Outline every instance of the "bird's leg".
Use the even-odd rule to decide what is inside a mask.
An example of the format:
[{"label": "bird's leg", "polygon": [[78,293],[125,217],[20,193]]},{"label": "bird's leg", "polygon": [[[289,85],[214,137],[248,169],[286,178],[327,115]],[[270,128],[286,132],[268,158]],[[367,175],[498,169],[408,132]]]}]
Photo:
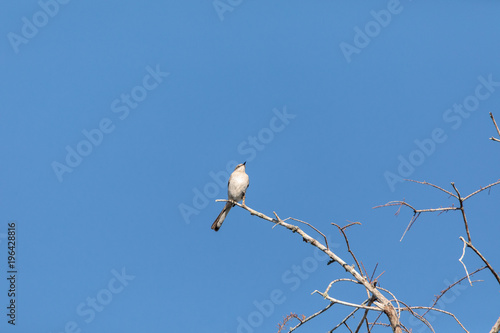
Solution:
[{"label": "bird's leg", "polygon": [[246,206],[245,203],[245,198],[246,194],[244,194],[242,200],[242,205],[245,206]]}]

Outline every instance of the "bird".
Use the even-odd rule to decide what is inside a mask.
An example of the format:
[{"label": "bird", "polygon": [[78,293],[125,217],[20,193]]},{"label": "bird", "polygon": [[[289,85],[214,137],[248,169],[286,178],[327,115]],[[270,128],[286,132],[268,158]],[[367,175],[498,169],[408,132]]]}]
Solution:
[{"label": "bird", "polygon": [[[245,166],[246,162],[237,165],[234,170],[230,176],[228,183],[228,200],[231,200],[235,202],[242,200],[242,204],[245,205],[245,197],[246,191],[249,185],[249,177],[245,171]],[[210,228],[217,232],[219,230],[227,215],[231,208],[235,206],[235,204],[229,201],[228,201]]]}]

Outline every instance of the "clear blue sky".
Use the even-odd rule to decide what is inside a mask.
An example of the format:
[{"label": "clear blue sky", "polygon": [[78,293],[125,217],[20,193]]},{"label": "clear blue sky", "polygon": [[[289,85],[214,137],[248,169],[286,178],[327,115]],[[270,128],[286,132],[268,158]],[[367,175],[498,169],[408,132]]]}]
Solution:
[{"label": "clear blue sky", "polygon": [[[0,98],[0,153],[1,251],[0,330],[6,332],[217,332],[226,333],[275,332],[277,323],[289,312],[310,315],[328,304],[320,295],[310,295],[315,289],[324,290],[332,279],[347,276],[337,265],[329,265],[297,236],[254,217],[239,208],[233,209],[218,234],[209,228],[224,204],[213,200],[226,197],[226,169],[246,160],[250,182],[246,204],[270,216],[274,210],[283,218],[290,216],[308,221],[327,234],[337,253],[351,264],[340,234],[330,223],[344,224],[358,220],[364,225],[348,229],[352,247],[370,273],[378,262],[379,283],[410,305],[428,305],[445,285],[464,275],[459,237],[466,234],[458,213],[422,215],[402,242],[398,242],[412,214],[405,209],[395,218],[395,208],[372,210],[375,205],[404,199],[422,209],[450,205],[454,200],[426,186],[401,182],[402,177],[429,181],[450,189],[453,180],[464,195],[499,179],[500,145],[487,139],[496,133],[487,112],[500,115],[500,3],[464,1],[271,1],[80,1],[32,0],[6,3],[0,13]],[[476,277],[485,281],[450,293],[445,309],[456,313],[469,330],[487,332],[499,315],[498,285],[486,270]],[[496,268],[500,269],[498,240],[500,188],[494,188],[466,202],[473,241]],[[7,222],[17,221],[16,328],[7,323]],[[303,327],[302,332],[325,332],[350,310],[337,305],[323,316]],[[343,301],[360,302],[366,297],[363,290],[339,285],[331,292]],[[438,332],[459,332],[459,327],[444,314],[430,319]],[[470,272],[481,265],[470,250],[464,258]],[[421,323],[402,317],[414,332],[425,332]]]}]

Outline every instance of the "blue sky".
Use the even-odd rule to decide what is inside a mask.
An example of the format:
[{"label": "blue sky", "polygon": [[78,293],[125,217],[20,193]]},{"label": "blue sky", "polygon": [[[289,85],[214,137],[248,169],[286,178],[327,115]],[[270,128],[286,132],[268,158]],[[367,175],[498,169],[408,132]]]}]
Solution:
[{"label": "blue sky", "polygon": [[[0,330],[23,332],[276,332],[278,321],[291,312],[308,316],[328,304],[313,290],[324,290],[332,279],[347,276],[337,265],[326,266],[325,258],[296,236],[234,207],[218,234],[209,228],[224,204],[214,200],[226,197],[227,170],[246,160],[250,182],[246,204],[260,212],[307,220],[328,235],[330,245],[344,260],[351,262],[340,234],[330,223],[362,222],[348,230],[352,248],[370,273],[378,262],[381,284],[410,305],[429,305],[436,294],[464,274],[459,237],[466,234],[458,213],[422,215],[401,243],[400,238],[412,215],[408,209],[395,218],[396,208],[372,209],[376,205],[403,199],[421,209],[451,205],[454,200],[426,186],[400,181],[405,178],[429,181],[451,190],[452,180],[464,195],[497,180],[500,145],[488,139],[496,134],[488,113],[493,112],[500,121],[500,3],[463,1],[262,2],[241,0],[162,2],[40,0],[5,3],[0,15],[2,41],[0,45],[1,151],[0,178],[2,275],[7,277],[7,228],[10,221],[16,221],[16,328],[6,322],[8,280],[2,279]],[[442,307],[457,314],[469,331],[488,331],[499,314],[498,286],[489,272],[483,271],[472,288],[465,283],[451,293]],[[498,221],[499,187],[466,201],[473,242],[498,270]],[[336,305],[325,314],[301,328],[303,332],[328,331],[350,311]],[[332,293],[344,301],[363,302],[364,290],[338,286]],[[457,332],[460,328],[446,315],[434,315],[429,320],[439,332]],[[415,332],[425,332],[423,325],[403,314],[403,321]],[[470,272],[481,264],[469,250],[464,258]]]}]

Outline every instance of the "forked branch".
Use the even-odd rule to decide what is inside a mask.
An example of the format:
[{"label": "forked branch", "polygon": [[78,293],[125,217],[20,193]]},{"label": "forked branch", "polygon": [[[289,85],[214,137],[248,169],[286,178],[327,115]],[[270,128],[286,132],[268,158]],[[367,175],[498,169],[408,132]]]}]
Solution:
[{"label": "forked branch", "polygon": [[[490,112],[489,114],[493,122],[499,136],[500,138],[500,130],[498,126],[492,113]],[[500,139],[498,139],[492,136],[490,139],[497,142],[500,142]]]}]

